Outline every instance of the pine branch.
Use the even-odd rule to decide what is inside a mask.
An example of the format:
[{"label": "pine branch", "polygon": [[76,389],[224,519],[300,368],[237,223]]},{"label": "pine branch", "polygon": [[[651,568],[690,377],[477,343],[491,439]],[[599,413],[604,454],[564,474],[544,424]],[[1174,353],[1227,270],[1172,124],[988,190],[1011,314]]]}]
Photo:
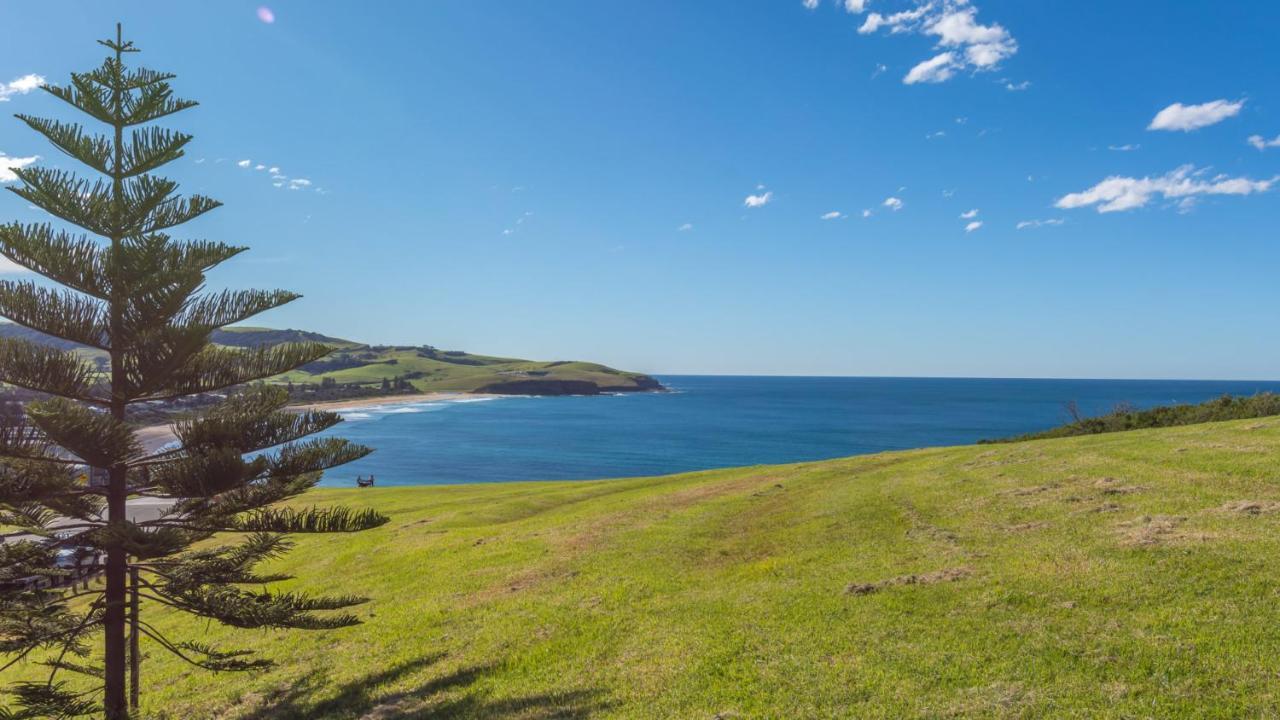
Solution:
[{"label": "pine branch", "polygon": [[202,327],[210,330],[241,322],[265,311],[276,308],[300,298],[299,294],[281,290],[268,291],[256,290],[247,290],[235,291],[227,290],[221,292],[200,296],[189,304],[183,316],[177,319],[175,324],[193,327]]},{"label": "pine branch", "polygon": [[182,396],[216,391],[278,375],[323,357],[331,352],[331,348],[317,343],[286,343],[281,345],[244,350],[209,346],[193,357],[184,367],[180,368],[161,387],[148,386],[143,389],[149,394],[146,399],[168,399]]},{"label": "pine branch", "polygon": [[123,155],[123,165],[110,174],[123,178],[132,177],[155,169],[183,156],[183,148],[194,138],[190,135],[155,127],[131,131],[131,140],[126,146]]},{"label": "pine branch", "polygon": [[110,287],[107,275],[105,254],[98,245],[82,235],[73,235],[65,231],[55,230],[48,224],[23,225],[16,222],[0,226],[0,253],[12,261],[58,283],[103,300],[110,299]]},{"label": "pine branch", "polygon": [[192,448],[220,446],[235,447],[240,453],[248,453],[294,441],[334,426],[343,419],[336,413],[318,411],[288,412],[279,411],[288,403],[288,392],[281,387],[264,386],[249,389],[234,395],[201,417],[179,422],[175,426],[175,433],[185,447]]},{"label": "pine branch", "polygon": [[123,235],[117,232],[119,224],[114,221],[115,215],[110,184],[100,180],[92,181],[76,177],[74,173],[38,167],[14,168],[13,172],[24,184],[20,186],[6,188],[32,204],[59,218],[98,235],[104,236]]},{"label": "pine branch", "polygon": [[49,84],[43,85],[42,89],[105,124],[112,125],[116,119],[110,108],[110,91],[100,85],[95,84],[87,75],[72,73],[70,86],[60,86]]},{"label": "pine branch", "polygon": [[91,394],[93,370],[73,353],[59,350],[27,341],[13,338],[0,338],[0,382],[57,396],[95,404],[105,404],[106,400]]},{"label": "pine branch", "polygon": [[323,438],[298,442],[284,445],[275,456],[268,459],[269,464],[268,475],[274,478],[289,477],[319,472],[363,458],[372,452],[370,448],[339,438]]},{"label": "pine branch", "polygon": [[132,460],[141,455],[142,449],[130,427],[126,424],[113,418],[110,414],[95,412],[81,405],[60,398],[29,404],[27,410],[32,422],[52,441],[95,467],[109,467]]},{"label": "pine branch", "polygon": [[327,508],[312,508],[296,510],[292,508],[264,509],[252,512],[238,519],[237,529],[245,531],[284,533],[338,533],[357,532],[378,527],[387,523],[390,519],[372,509],[354,510],[345,507]]},{"label": "pine branch", "polygon": [[52,336],[90,347],[108,350],[107,337],[106,314],[101,301],[70,292],[43,288],[30,281],[0,280],[0,315],[16,323]]},{"label": "pine branch", "polygon": [[74,124],[17,113],[16,117],[48,139],[54,146],[69,156],[87,165],[105,175],[112,175],[115,169],[111,166],[112,144],[109,138],[101,135],[87,134],[81,126]]}]

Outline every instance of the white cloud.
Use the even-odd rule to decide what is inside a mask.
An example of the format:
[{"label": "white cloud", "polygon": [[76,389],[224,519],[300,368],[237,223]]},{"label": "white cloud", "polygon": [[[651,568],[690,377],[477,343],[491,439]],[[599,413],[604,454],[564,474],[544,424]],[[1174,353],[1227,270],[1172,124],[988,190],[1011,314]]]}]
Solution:
[{"label": "white cloud", "polygon": [[867,0],[844,0],[843,6],[846,12],[853,14],[862,14],[865,10]]},{"label": "white cloud", "polygon": [[1128,152],[1140,149],[1141,145],[1139,144],[1124,144],[1122,145],[1109,145],[1108,149],[1112,151],[1123,152]]},{"label": "white cloud", "polygon": [[22,168],[33,163],[39,159],[39,156],[19,157],[12,157],[0,152],[0,183],[6,183],[16,181],[17,177],[13,170],[18,168]]},{"label": "white cloud", "polygon": [[1243,107],[1244,101],[1231,102],[1224,99],[1220,99],[1206,103],[1195,105],[1172,104],[1160,111],[1148,125],[1147,130],[1189,131],[1212,125],[1238,114]]},{"label": "white cloud", "polygon": [[946,131],[940,130],[935,132],[927,134],[925,137],[926,140],[930,140],[942,138],[946,136]]},{"label": "white cloud", "polygon": [[262,164],[258,164],[253,168],[257,171],[261,171],[266,169],[266,166]]},{"label": "white cloud", "polygon": [[1256,181],[1245,178],[1231,178],[1221,174],[1205,180],[1206,170],[1197,170],[1191,165],[1184,165],[1162,176],[1140,178],[1111,176],[1084,191],[1063,196],[1055,204],[1057,208],[1072,209],[1095,205],[1100,213],[1129,210],[1145,206],[1156,196],[1179,201],[1185,210],[1197,195],[1246,195],[1267,192],[1278,178]]},{"label": "white cloud", "polygon": [[308,179],[304,178],[295,178],[289,181],[289,187],[291,190],[295,190],[311,186],[312,182]]},{"label": "white cloud", "polygon": [[975,208],[963,213],[961,213],[959,217],[962,219],[971,219],[976,218],[979,213],[979,209]]},{"label": "white cloud", "polygon": [[904,84],[931,83],[938,83],[943,82],[953,77],[958,66],[956,54],[950,51],[941,53],[930,59],[922,62],[913,67],[903,79]]},{"label": "white cloud", "polygon": [[250,159],[245,159],[237,162],[236,165],[242,168],[246,168],[250,167],[251,163]]},{"label": "white cloud", "polygon": [[931,9],[931,5],[924,5],[913,10],[899,12],[885,17],[879,13],[871,13],[857,31],[861,34],[868,34],[873,33],[883,27],[888,27],[892,33],[907,32],[909,27],[923,16]]},{"label": "white cloud", "polygon": [[678,227],[676,230],[682,232],[691,231],[694,227],[692,223],[688,223],[686,222]]},{"label": "white cloud", "polygon": [[825,221],[844,218],[846,216],[844,214],[838,211],[832,211],[824,214],[820,216],[820,219]]},{"label": "white cloud", "polygon": [[762,194],[752,195],[748,195],[745,199],[743,203],[745,207],[752,208],[762,207],[770,202],[772,197],[772,191],[767,191]]},{"label": "white cloud", "polygon": [[[907,84],[944,82],[963,70],[985,71],[997,68],[1001,62],[1015,54],[1018,48],[1016,41],[1004,27],[996,23],[984,25],[976,21],[977,9],[967,0],[923,0],[913,9],[886,16],[878,13],[870,13],[857,31],[861,34],[869,34],[885,28],[891,34],[916,34],[937,37],[936,48],[943,51],[915,65],[902,80]],[[1026,89],[1008,82],[1009,89]]]},{"label": "white cloud", "polygon": [[882,204],[885,207],[895,211],[900,210],[904,205],[903,201],[896,197],[891,196],[884,200]]},{"label": "white cloud", "polygon": [[868,218],[872,217],[873,213],[872,209],[864,209],[860,215],[864,218]]},{"label": "white cloud", "polygon": [[1012,92],[1026,91],[1031,85],[1031,81],[1023,81],[1019,83],[1015,83],[1011,81],[1005,81],[1005,89]]},{"label": "white cloud", "polygon": [[276,166],[268,168],[268,172],[274,176],[280,174],[280,168]]},{"label": "white cloud", "polygon": [[1270,141],[1259,135],[1252,135],[1247,140],[1248,143],[1260,151],[1262,151],[1268,148],[1280,147],[1280,134]]},{"label": "white cloud", "polygon": [[965,232],[970,233],[975,231],[979,229],[984,225],[983,221],[972,221],[965,226]]},{"label": "white cloud", "polygon": [[1066,221],[1061,218],[1041,219],[1021,221],[1016,224],[1016,230],[1032,229],[1044,226],[1056,226],[1061,225]]},{"label": "white cloud", "polygon": [[805,8],[812,10],[817,8],[819,4],[819,0],[802,0],[802,3]]},{"label": "white cloud", "polygon": [[0,83],[0,102],[8,102],[11,96],[19,94],[26,94],[38,88],[45,83],[45,77],[35,74],[29,74],[17,78],[7,83]]}]

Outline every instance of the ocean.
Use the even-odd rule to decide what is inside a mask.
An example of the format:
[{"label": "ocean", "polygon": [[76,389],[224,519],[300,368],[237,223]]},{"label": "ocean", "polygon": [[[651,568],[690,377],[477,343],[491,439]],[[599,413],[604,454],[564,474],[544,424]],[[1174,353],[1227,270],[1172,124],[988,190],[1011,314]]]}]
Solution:
[{"label": "ocean", "polygon": [[368,458],[327,472],[322,486],[353,486],[356,475],[375,475],[378,486],[631,477],[744,465],[808,461],[901,449],[964,444],[1049,428],[1069,420],[1064,404],[1073,400],[1085,414],[1100,414],[1123,402],[1143,407],[1175,403],[1196,403],[1226,393],[1246,395],[1262,391],[1280,392],[1280,382],[780,377],[704,376],[659,376],[673,392],[581,397],[505,397],[378,407],[372,400],[369,407],[343,411],[347,420],[329,432],[375,448]]}]

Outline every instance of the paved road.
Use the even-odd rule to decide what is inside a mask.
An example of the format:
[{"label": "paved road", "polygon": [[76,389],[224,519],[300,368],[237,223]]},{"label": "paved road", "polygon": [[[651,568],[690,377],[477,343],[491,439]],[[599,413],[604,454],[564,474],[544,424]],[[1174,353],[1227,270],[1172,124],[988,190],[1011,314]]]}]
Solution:
[{"label": "paved road", "polygon": [[[127,501],[126,512],[127,518],[134,522],[143,522],[158,519],[173,503],[173,499],[161,498],[134,498]],[[28,534],[16,534],[14,535],[0,536],[0,542],[15,542],[25,540],[40,541],[39,536]],[[63,518],[51,523],[51,527],[55,529],[60,526],[73,523],[78,521]]]}]

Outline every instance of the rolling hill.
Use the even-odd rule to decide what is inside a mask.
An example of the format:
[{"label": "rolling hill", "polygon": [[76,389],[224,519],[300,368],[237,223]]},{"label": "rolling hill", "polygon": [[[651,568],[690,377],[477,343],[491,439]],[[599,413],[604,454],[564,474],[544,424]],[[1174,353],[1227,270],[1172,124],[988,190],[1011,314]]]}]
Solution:
[{"label": "rolling hill", "polygon": [[[618,370],[591,362],[561,361],[545,362],[477,355],[459,351],[447,351],[428,346],[374,346],[306,331],[252,327],[233,327],[215,331],[211,339],[219,345],[246,348],[290,342],[321,342],[337,348],[330,356],[290,373],[273,378],[275,382],[292,384],[300,397],[323,398],[416,392],[450,392],[541,395],[588,394],[662,390],[661,383],[646,375]],[[17,325],[0,323],[0,338],[16,337],[66,348],[79,347]],[[79,346],[86,358],[105,362],[105,352]]]},{"label": "rolling hill", "polygon": [[[271,588],[367,594],[363,626],[324,633],[233,631],[154,607],[144,610],[166,634],[257,650],[280,663],[271,671],[211,677],[143,643],[146,717],[169,720],[355,720],[359,718],[1198,718],[1271,717],[1280,702],[1280,602],[1280,487],[1274,470],[1280,450],[1280,419],[1263,419],[1000,445],[926,449],[827,461],[624,480],[314,491],[298,502],[375,507],[393,518],[385,527],[355,535],[299,536],[295,550],[264,569],[298,576]],[[42,667],[31,665],[21,672],[41,678]]]}]

